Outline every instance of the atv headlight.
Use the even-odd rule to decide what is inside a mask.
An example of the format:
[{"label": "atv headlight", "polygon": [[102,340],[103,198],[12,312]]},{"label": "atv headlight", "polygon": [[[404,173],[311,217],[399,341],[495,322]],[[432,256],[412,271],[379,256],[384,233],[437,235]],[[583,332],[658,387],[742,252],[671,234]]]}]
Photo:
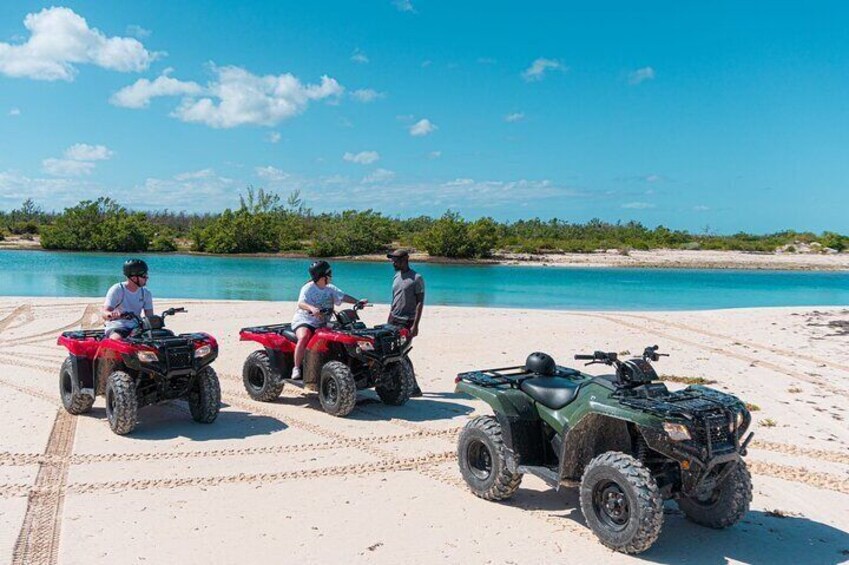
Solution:
[{"label": "atv headlight", "polygon": [[665,422],[663,426],[670,439],[674,441],[679,441],[690,440],[691,436],[688,429],[685,425],[676,423]]},{"label": "atv headlight", "polygon": [[372,342],[370,341],[358,341],[357,346],[360,350],[365,351],[372,351],[374,350],[374,346]]},{"label": "atv headlight", "polygon": [[212,346],[208,344],[200,347],[195,350],[194,355],[195,358],[200,358],[204,357],[212,352]]},{"label": "atv headlight", "polygon": [[155,363],[159,361],[158,356],[156,352],[148,351],[137,351],[137,357],[141,363]]},{"label": "atv headlight", "polygon": [[745,421],[745,416],[743,411],[738,411],[732,423],[729,424],[729,431],[733,432],[736,430],[740,431]]}]

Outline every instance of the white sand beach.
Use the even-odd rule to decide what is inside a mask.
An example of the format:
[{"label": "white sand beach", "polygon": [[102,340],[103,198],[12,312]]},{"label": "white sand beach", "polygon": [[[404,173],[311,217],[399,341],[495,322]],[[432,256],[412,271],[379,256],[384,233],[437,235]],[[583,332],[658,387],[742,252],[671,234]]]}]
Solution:
[{"label": "white sand beach", "polygon": [[[840,563],[849,559],[849,310],[837,308],[785,308],[666,313],[586,312],[428,307],[412,355],[425,396],[402,407],[383,406],[372,392],[361,393],[358,406],[348,418],[334,418],[321,411],[316,398],[287,388],[276,403],[250,401],[241,384],[241,365],[256,344],[237,341],[242,326],[289,320],[294,304],[160,299],[156,308],[185,305],[190,313],[168,320],[175,331],[206,331],[218,337],[222,352],[214,365],[221,380],[223,408],[214,425],[195,424],[179,401],[140,410],[137,431],[123,438],[112,434],[105,419],[102,396],[90,414],[70,417],[60,406],[57,372],[67,352],[55,342],[60,330],[96,326],[97,299],[2,298],[0,308],[0,562],[49,564],[146,563],[634,563]],[[485,403],[454,394],[453,377],[460,371],[522,363],[530,351],[545,350],[562,364],[573,365],[572,354],[598,349],[635,352],[654,343],[672,356],[656,364],[660,375],[705,378],[759,408],[753,414],[754,441],[747,460],[755,483],[752,509],[742,523],[725,531],[708,530],[687,521],[672,503],[667,504],[663,533],[650,551],[633,558],[602,547],[584,523],[574,489],[551,490],[535,477],[526,476],[515,498],[500,504],[473,497],[462,482],[455,459],[456,434],[470,416],[489,412]],[[387,308],[379,305],[362,316],[368,324],[384,322]]]}]

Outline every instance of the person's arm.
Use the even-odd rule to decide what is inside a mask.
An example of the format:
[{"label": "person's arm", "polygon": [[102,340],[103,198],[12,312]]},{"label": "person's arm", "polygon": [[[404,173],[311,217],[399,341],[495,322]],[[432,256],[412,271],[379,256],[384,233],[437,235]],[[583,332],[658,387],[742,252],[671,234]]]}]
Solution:
[{"label": "person's arm", "polygon": [[425,293],[423,278],[419,276],[416,280],[416,308],[414,321],[411,330],[412,337],[417,337],[419,330],[419,323],[423,312]]},{"label": "person's arm", "polygon": [[[153,306],[152,295],[149,291],[145,291],[145,297],[144,312],[146,317],[149,318],[154,315],[154,310]],[[144,291],[144,287],[142,290]]]},{"label": "person's arm", "polygon": [[345,303],[352,304],[356,304],[359,302],[367,303],[369,301],[366,299],[359,300],[349,295],[345,294],[342,297],[341,301]]},{"label": "person's arm", "polygon": [[101,318],[106,322],[117,319],[121,316],[121,312],[118,306],[121,303],[117,296],[116,287],[111,287],[107,293],[104,304],[101,310]]}]

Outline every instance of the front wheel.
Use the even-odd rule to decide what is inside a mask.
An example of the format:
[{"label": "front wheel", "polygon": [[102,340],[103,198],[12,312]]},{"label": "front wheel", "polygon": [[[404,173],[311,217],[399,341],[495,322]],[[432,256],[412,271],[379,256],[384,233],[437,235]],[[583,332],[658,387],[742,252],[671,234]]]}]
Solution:
[{"label": "front wheel", "polygon": [[638,460],[627,454],[610,451],[596,457],[585,467],[580,486],[580,504],[587,523],[602,543],[613,550],[633,554],[645,551],[655,542],[660,533],[663,520],[663,501],[656,483],[649,470]]},{"label": "front wheel", "polygon": [[198,373],[196,384],[194,388],[189,394],[187,399],[192,417],[196,422],[208,424],[214,422],[219,412],[221,396],[220,388],[220,384],[216,373],[212,367],[206,367]]},{"label": "front wheel", "polygon": [[682,494],[676,503],[688,519],[700,525],[716,529],[722,529],[732,526],[741,520],[749,510],[749,505],[752,499],[752,487],[750,474],[744,461],[740,460],[722,483],[716,486],[711,492],[699,497],[690,497]]},{"label": "front wheel", "polygon": [[138,406],[135,383],[130,375],[122,371],[115,371],[108,376],[105,393],[106,401],[106,413],[110,426],[114,433],[121,435],[129,434],[136,426]]},{"label": "front wheel", "polygon": [[79,381],[77,376],[74,371],[72,361],[68,356],[63,363],[60,370],[60,394],[62,401],[64,407],[68,413],[75,415],[86,413],[90,411],[94,402],[94,397],[80,392]]},{"label": "front wheel", "polygon": [[[287,363],[282,374],[273,367],[266,351],[260,350],[250,354],[243,365],[243,384],[250,397],[255,400],[265,402],[271,402],[279,397],[284,387],[283,378],[288,378],[291,374],[292,367]],[[283,356],[284,360],[289,360],[290,356]]]},{"label": "front wheel", "polygon": [[319,400],[324,410],[329,414],[341,417],[348,415],[354,409],[356,402],[356,383],[349,367],[340,361],[330,361],[323,366],[321,370],[319,388]]},{"label": "front wheel", "polygon": [[480,416],[468,422],[460,433],[458,444],[458,462],[462,476],[474,494],[483,499],[497,501],[507,499],[514,495],[522,480],[523,474],[510,472],[507,464],[501,426],[494,416]]},{"label": "front wheel", "polygon": [[414,375],[411,364],[403,360],[390,365],[388,378],[383,381],[383,384],[377,386],[375,389],[382,402],[388,405],[397,406],[403,405],[409,400],[416,384]]}]

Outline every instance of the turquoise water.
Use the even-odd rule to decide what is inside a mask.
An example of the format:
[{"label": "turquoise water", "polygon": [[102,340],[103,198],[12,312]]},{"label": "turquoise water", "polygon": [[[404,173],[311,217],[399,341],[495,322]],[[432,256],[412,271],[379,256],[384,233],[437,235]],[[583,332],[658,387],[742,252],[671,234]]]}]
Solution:
[{"label": "turquoise water", "polygon": [[[849,306],[849,273],[776,271],[561,268],[419,264],[413,266],[426,278],[427,304],[548,309],[633,310],[678,310],[778,306]],[[295,300],[300,286],[307,280],[308,259],[223,257],[150,254],[142,256],[151,266],[149,287],[156,297],[257,300]],[[124,255],[30,251],[0,251],[0,296],[103,296],[110,285],[119,281]],[[389,302],[393,272],[390,263],[333,262],[335,284],[351,295],[381,303]]]}]

